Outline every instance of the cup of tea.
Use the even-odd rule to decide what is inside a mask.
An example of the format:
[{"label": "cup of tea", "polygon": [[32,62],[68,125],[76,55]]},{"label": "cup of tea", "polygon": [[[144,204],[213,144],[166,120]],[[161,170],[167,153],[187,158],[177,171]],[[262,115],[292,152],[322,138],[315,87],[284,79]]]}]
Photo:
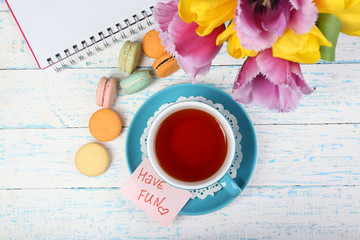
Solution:
[{"label": "cup of tea", "polygon": [[224,116],[215,108],[205,103],[194,101],[184,101],[171,105],[158,114],[150,126],[147,139],[147,151],[150,163],[158,175],[166,182],[176,187],[184,189],[197,189],[209,186],[214,183],[219,182],[226,191],[234,198],[241,193],[241,189],[227,173],[234,159],[236,150],[235,137],[231,126]]}]

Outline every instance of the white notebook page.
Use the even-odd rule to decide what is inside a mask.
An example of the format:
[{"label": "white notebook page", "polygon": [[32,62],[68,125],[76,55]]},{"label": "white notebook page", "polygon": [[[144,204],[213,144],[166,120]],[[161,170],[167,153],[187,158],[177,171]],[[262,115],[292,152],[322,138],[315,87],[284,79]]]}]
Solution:
[{"label": "white notebook page", "polygon": [[145,10],[146,12],[151,14],[150,7],[155,5],[157,0],[106,0],[102,1],[96,0],[63,0],[59,1],[37,0],[33,1],[25,0],[7,0],[10,7],[41,68],[45,68],[49,65],[46,59],[51,58],[56,60],[55,56],[58,52],[63,57],[65,57],[64,49],[68,49],[72,54],[74,45],[82,46],[81,42],[85,40],[90,44],[90,37],[94,36],[96,40],[100,40],[99,31],[108,34],[107,28],[116,29],[115,25],[118,23],[123,27],[127,25],[123,22],[127,18],[130,22],[134,22],[133,15],[142,16],[141,11]]}]

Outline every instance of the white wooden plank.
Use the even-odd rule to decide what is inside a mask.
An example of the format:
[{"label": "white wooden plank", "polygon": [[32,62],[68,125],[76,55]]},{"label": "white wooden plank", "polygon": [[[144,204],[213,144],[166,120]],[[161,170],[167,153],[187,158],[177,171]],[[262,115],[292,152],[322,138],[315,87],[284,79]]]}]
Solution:
[{"label": "white wooden plank", "polygon": [[162,228],[123,196],[118,189],[63,189],[41,190],[4,190],[0,191],[0,238],[14,239],[130,239],[260,239],[358,239],[360,224],[360,186],[352,187],[340,186],[342,187],[279,187],[249,188],[245,190],[243,194],[226,207],[213,213],[197,216],[178,216],[166,229]]},{"label": "white wooden plank", "polygon": [[[0,69],[4,69],[7,68],[11,69],[18,68],[33,68],[37,66],[35,60],[18,27],[10,12],[0,12],[0,50],[1,54],[0,63]],[[7,5],[4,2],[1,6]]]},{"label": "white wooden plank", "polygon": [[[0,70],[0,128],[50,128],[87,127],[89,118],[98,108],[95,104],[95,93],[99,79],[103,76],[113,76],[119,81],[126,76],[117,70],[103,69],[74,69],[58,74],[50,70],[45,71],[39,70]],[[352,64],[341,64],[339,65],[314,65],[302,67],[305,78],[310,85],[317,88],[313,94],[304,97],[296,111],[281,114],[256,106],[246,106],[247,111],[255,124],[289,124],[312,123],[359,123],[358,111],[360,113],[360,69],[358,65]],[[125,125],[129,124],[133,115],[145,100],[161,89],[176,84],[190,82],[189,78],[181,70],[166,79],[156,79],[154,83],[143,91],[132,95],[125,95],[122,89],[118,89],[118,96],[113,107],[121,116]],[[199,77],[198,83],[209,84],[220,88],[229,93],[238,70],[239,66],[214,66],[208,75]]]},{"label": "white wooden plank", "polygon": [[[5,56],[0,59],[0,69],[38,69],[37,65],[10,12],[6,11],[7,12],[0,12],[0,42],[2,43],[0,46],[0,52]],[[117,60],[122,44],[113,45],[109,48],[85,60],[85,61],[76,63],[73,67],[78,68],[117,68]],[[341,34],[338,43],[336,58],[339,63],[350,62],[360,62],[360,54],[355,54],[356,52],[360,52],[360,39],[358,38]],[[242,59],[238,60],[231,57],[227,54],[226,45],[224,45],[219,54],[214,60],[212,65],[238,65],[243,63]],[[146,58],[144,55],[141,59],[139,66],[151,66],[154,60]],[[132,38],[132,40],[141,41],[144,32]]]},{"label": "white wooden plank", "polygon": [[[254,174],[249,184],[253,186],[332,185],[359,185],[360,181],[360,125],[341,124],[343,125],[259,125],[255,126],[258,143],[258,158]],[[74,157],[77,151],[83,144],[96,141],[90,134],[87,128],[75,128],[71,129],[12,129],[0,130],[0,189],[27,188],[100,187],[120,187],[130,175],[125,158],[125,141],[128,129],[123,130],[120,137],[110,142],[102,143],[109,151],[112,159],[111,166],[106,173],[99,177],[91,178],[80,174],[74,164]]]},{"label": "white wooden plank", "polygon": [[5,0],[0,0],[0,11],[8,11],[8,8],[5,2]]}]

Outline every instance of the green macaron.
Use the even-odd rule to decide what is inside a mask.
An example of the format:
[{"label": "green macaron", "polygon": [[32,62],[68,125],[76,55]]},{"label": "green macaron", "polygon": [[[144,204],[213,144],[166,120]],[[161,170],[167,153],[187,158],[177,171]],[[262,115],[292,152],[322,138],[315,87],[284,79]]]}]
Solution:
[{"label": "green macaron", "polygon": [[141,91],[153,82],[153,79],[150,73],[150,71],[144,70],[140,70],[142,71],[137,71],[133,73],[126,78],[121,81],[120,84],[121,88],[124,89],[125,93],[128,94],[132,94]]},{"label": "green macaron", "polygon": [[118,67],[120,71],[126,72],[130,74],[134,71],[138,63],[141,52],[141,43],[137,42],[126,41],[122,47],[120,53],[118,63]]}]

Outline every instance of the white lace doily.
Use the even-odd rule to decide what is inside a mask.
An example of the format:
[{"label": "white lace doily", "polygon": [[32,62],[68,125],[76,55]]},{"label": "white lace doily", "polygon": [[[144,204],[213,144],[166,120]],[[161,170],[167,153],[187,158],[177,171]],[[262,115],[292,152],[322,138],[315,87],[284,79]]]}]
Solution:
[{"label": "white lace doily", "polygon": [[[175,103],[187,101],[197,101],[205,103],[215,108],[222,113],[231,125],[235,136],[236,147],[236,151],[234,160],[232,164],[229,169],[228,174],[233,178],[235,178],[237,174],[237,171],[240,167],[241,162],[243,157],[242,154],[240,142],[242,137],[239,131],[239,128],[236,117],[223,107],[222,104],[217,103],[213,103],[212,101],[200,96],[192,96],[187,98],[183,97],[178,98],[176,102],[166,103],[161,106],[154,114],[153,116],[148,119],[147,126],[144,131],[140,139],[141,148],[142,154],[142,159],[148,158],[147,151],[147,137],[150,126],[152,122],[159,113],[169,106]],[[223,187],[219,183],[215,183],[207,187],[198,189],[190,190],[192,193],[192,199],[197,198],[201,199],[205,199],[208,195],[215,196],[213,195]]]}]

